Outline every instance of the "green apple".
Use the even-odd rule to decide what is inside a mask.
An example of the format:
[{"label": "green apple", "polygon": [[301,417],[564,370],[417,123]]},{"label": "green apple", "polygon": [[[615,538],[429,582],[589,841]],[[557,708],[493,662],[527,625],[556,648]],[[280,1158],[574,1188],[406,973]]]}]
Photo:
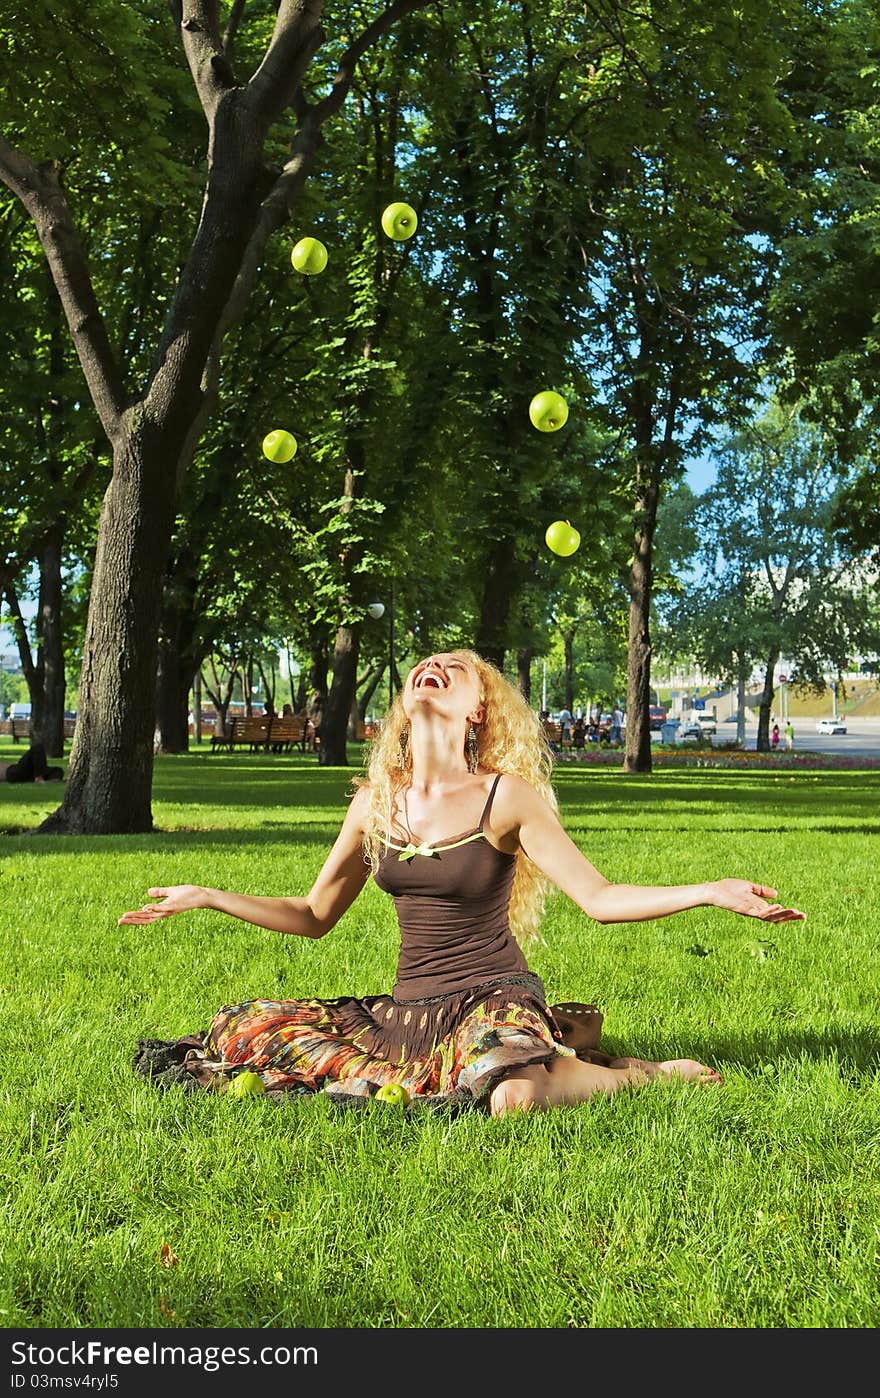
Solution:
[{"label": "green apple", "polygon": [[227,1088],[227,1093],[235,1097],[244,1097],[265,1094],[266,1090],[265,1084],[259,1074],[251,1070],[245,1070],[232,1078]]},{"label": "green apple", "polygon": [[386,1084],[379,1088],[375,1095],[375,1100],[384,1102],[395,1106],[406,1107],[410,1101],[410,1096],[406,1088],[401,1083],[386,1083]]},{"label": "green apple", "polygon": [[381,217],[382,228],[388,237],[395,241],[405,241],[415,233],[418,223],[418,218],[415,210],[405,202],[395,202],[386,207]]},{"label": "green apple", "polygon": [[263,440],[262,449],[265,456],[271,461],[277,463],[285,463],[290,461],[296,453],[298,446],[296,439],[287,430],[277,429],[268,433]]},{"label": "green apple", "polygon": [[532,398],[529,408],[529,414],[532,425],[542,432],[554,432],[563,426],[567,420],[569,411],[567,403],[559,394],[548,389],[537,394]]},{"label": "green apple", "polygon": [[579,546],[581,539],[579,532],[566,520],[557,520],[550,524],[545,533],[545,542],[550,550],[560,556],[567,557],[573,554]]},{"label": "green apple", "polygon": [[321,273],[327,265],[328,257],[326,246],[318,239],[312,236],[301,239],[293,248],[291,254],[291,261],[295,270],[306,275],[313,275]]}]

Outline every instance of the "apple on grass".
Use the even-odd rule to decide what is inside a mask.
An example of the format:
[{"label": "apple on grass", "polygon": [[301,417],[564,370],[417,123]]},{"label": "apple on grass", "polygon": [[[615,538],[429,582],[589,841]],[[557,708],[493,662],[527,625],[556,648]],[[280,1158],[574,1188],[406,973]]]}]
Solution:
[{"label": "apple on grass", "polygon": [[545,542],[550,550],[560,556],[565,557],[571,556],[578,548],[581,540],[581,536],[568,520],[557,520],[549,525],[545,534]]},{"label": "apple on grass", "polygon": [[529,408],[529,417],[534,427],[543,432],[553,432],[559,430],[567,421],[569,410],[565,399],[559,394],[550,390],[543,390],[532,398]]},{"label": "apple on grass", "polygon": [[404,241],[411,237],[416,230],[418,223],[416,211],[408,204],[404,202],[395,202],[386,206],[381,218],[381,223],[383,230],[389,238],[395,241]]},{"label": "apple on grass", "polygon": [[295,270],[306,275],[313,275],[321,273],[327,265],[328,255],[326,247],[319,239],[310,236],[299,240],[294,246],[291,253],[291,261]]},{"label": "apple on grass", "polygon": [[375,1095],[375,1100],[383,1102],[391,1105],[404,1107],[409,1104],[410,1096],[407,1090],[402,1084],[390,1082],[385,1084],[379,1088]]},{"label": "apple on grass", "polygon": [[244,1097],[265,1094],[266,1090],[265,1084],[259,1074],[251,1070],[245,1070],[235,1075],[228,1084],[227,1094],[236,1097]]},{"label": "apple on grass", "polygon": [[296,453],[298,446],[296,439],[290,432],[282,429],[276,429],[268,433],[264,438],[262,444],[263,454],[271,461],[277,463],[288,463]]}]

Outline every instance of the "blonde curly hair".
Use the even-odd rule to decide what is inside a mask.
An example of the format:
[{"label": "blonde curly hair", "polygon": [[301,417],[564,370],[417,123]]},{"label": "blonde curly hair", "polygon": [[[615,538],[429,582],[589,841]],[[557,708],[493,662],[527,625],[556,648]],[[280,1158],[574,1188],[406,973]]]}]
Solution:
[{"label": "blonde curly hair", "polygon": [[[479,765],[490,772],[516,774],[541,794],[555,811],[559,807],[551,780],[553,757],[542,724],[521,693],[497,668],[474,651],[460,650],[449,653],[470,662],[477,672],[485,715],[484,723],[476,728]],[[408,721],[404,711],[402,697],[398,693],[368,749],[365,762],[365,775],[355,779],[355,788],[370,784],[370,800],[364,836],[364,856],[375,874],[391,831],[396,796],[412,780],[412,753],[408,747],[401,766],[401,735]],[[509,910],[510,928],[521,946],[539,940],[539,923],[551,883],[521,849],[517,853]]]}]

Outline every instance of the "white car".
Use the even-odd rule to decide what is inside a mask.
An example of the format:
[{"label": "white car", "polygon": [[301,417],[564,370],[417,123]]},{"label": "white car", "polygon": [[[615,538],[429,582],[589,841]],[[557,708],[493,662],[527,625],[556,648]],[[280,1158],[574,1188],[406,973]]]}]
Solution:
[{"label": "white car", "polygon": [[834,735],[847,733],[847,729],[845,724],[840,718],[834,718],[826,717],[820,719],[816,725],[816,731],[820,734],[830,734]]}]

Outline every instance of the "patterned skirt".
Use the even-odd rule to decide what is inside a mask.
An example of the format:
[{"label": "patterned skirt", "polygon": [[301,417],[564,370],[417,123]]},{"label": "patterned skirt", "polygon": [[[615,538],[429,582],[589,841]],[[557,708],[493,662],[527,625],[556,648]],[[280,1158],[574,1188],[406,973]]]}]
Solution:
[{"label": "patterned skirt", "polygon": [[175,1041],[141,1040],[134,1069],[145,1076],[222,1090],[235,1074],[247,1068],[258,1073],[270,1095],[325,1093],[346,1100],[369,1099],[384,1084],[402,1084],[414,1101],[486,1107],[494,1085],[523,1066],[551,1063],[557,1055],[573,1056],[547,1007],[543,984],[536,975],[526,974],[492,981],[454,994],[415,1001],[397,1001],[388,995],[278,1001],[257,998],[220,1009],[206,1032]]}]

